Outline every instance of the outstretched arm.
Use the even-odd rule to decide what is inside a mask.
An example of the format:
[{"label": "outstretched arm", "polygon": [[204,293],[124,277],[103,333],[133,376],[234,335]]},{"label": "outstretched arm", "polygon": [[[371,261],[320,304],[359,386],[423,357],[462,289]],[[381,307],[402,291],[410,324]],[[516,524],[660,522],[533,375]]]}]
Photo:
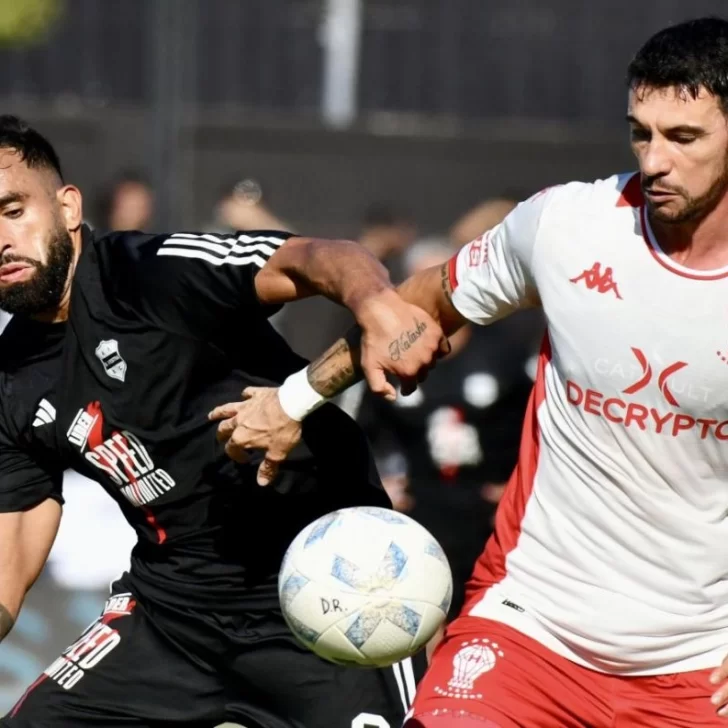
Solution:
[{"label": "outstretched arm", "polygon": [[[367,370],[381,371],[404,359],[418,344],[423,332],[424,319],[414,316],[411,324],[407,324],[384,342],[389,361],[383,368],[378,358],[383,350],[381,344],[374,340],[369,330],[356,327],[302,371],[292,376],[280,389],[250,388],[244,391],[245,401],[220,406],[210,413],[211,420],[222,420],[217,432],[219,440],[226,443],[226,451],[231,458],[244,462],[246,449],[263,449],[267,454],[259,469],[258,482],[266,486],[275,476],[278,466],[300,439],[300,423],[307,413],[324,401],[335,396],[365,376]],[[442,268],[431,268],[413,276],[398,288],[397,293],[406,304],[413,306],[438,324],[448,336],[464,325],[465,320],[451,304],[452,285],[447,265]],[[367,377],[371,390],[393,400],[396,394],[382,373],[381,378]],[[410,394],[425,375],[423,371],[410,370],[410,377],[400,377],[402,394]],[[441,341],[439,355],[447,354],[449,346]]]},{"label": "outstretched arm", "polygon": [[355,242],[302,237],[291,237],[277,249],[255,276],[255,288],[258,299],[264,304],[279,304],[315,295],[323,295],[351,309],[355,314],[365,300],[372,296],[394,290],[386,268],[362,246]]},{"label": "outstretched arm", "polygon": [[[444,266],[423,271],[408,279],[397,291],[405,305],[414,306],[447,336],[453,333],[468,320],[480,324],[490,323],[519,309],[538,304],[539,298],[532,264],[543,211],[562,193],[555,188],[531,198],[517,207],[504,222],[463,248]],[[394,393],[390,385],[380,377],[374,383],[366,371],[372,367],[373,350],[382,354],[381,336],[376,350],[372,348],[368,329],[364,326],[360,336],[356,330],[339,341],[308,367],[287,380],[279,389],[248,389],[244,394],[247,401],[221,406],[211,413],[211,419],[222,420],[217,434],[233,459],[245,458],[245,449],[263,449],[267,454],[259,472],[258,482],[264,484],[270,482],[279,462],[284,459],[301,437],[300,421],[322,401],[339,393],[360,379],[365,372],[371,390],[391,398]],[[386,342],[388,364],[409,357],[421,332],[416,318],[414,328],[404,327]],[[400,377],[403,395],[412,392],[425,370]],[[380,361],[375,365],[392,372]]]}]

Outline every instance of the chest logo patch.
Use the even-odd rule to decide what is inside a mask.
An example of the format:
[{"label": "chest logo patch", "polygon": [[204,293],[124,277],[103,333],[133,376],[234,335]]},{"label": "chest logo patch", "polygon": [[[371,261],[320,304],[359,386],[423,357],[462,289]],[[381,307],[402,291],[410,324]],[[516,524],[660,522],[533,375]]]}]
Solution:
[{"label": "chest logo patch", "polygon": [[118,340],[112,339],[110,340],[102,340],[95,350],[95,354],[102,364],[107,375],[124,383],[127,368],[127,364],[120,354]]}]

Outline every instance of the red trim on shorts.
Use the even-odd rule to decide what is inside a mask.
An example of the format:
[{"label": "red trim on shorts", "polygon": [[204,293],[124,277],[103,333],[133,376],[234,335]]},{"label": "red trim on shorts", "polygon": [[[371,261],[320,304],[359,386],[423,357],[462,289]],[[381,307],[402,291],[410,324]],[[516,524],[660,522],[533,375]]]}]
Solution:
[{"label": "red trim on shorts", "polygon": [[30,694],[34,690],[48,677],[46,673],[42,673],[26,690],[22,696],[9,713],[9,717],[14,717]]},{"label": "red trim on shorts", "polygon": [[540,431],[538,423],[538,411],[546,397],[545,370],[552,357],[550,338],[546,332],[539,357],[536,381],[527,406],[521,440],[518,462],[505,490],[497,511],[494,531],[477,561],[471,578],[466,587],[466,601],[461,614],[467,614],[482,598],[486,590],[506,577],[506,557],[516,546],[519,538],[526,505],[532,493],[538,464],[540,445]]}]

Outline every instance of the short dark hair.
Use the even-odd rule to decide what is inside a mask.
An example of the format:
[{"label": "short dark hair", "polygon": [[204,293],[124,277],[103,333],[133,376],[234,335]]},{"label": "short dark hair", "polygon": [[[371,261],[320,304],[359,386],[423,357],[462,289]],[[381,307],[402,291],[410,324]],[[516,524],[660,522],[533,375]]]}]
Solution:
[{"label": "short dark hair", "polygon": [[728,20],[712,16],[691,20],[665,28],[654,35],[642,46],[628,66],[627,79],[629,87],[634,90],[642,87],[660,89],[674,87],[696,98],[702,87],[718,99],[724,112],[728,113]]},{"label": "short dark hair", "polygon": [[64,180],[59,158],[51,143],[42,135],[23,120],[14,115],[0,115],[0,148],[11,149],[18,153],[20,157],[29,168],[45,168],[55,171],[60,179]]}]

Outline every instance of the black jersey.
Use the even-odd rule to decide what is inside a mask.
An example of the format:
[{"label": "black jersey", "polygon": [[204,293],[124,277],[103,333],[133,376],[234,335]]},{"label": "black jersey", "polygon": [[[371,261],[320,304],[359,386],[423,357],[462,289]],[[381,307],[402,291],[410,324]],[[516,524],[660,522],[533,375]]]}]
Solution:
[{"label": "black jersey", "polygon": [[302,442],[283,465],[274,485],[262,489],[255,481],[259,457],[242,466],[228,459],[216,438],[217,425],[206,418],[215,405],[240,399],[243,388],[253,385],[276,385],[307,362],[294,354],[266,320],[277,308],[261,305],[256,296],[253,277],[289,235],[276,232],[237,233],[226,237],[194,234],[151,235],[135,232],[114,233],[97,238],[85,228],[83,248],[74,279],[69,318],[65,324],[41,325],[15,316],[0,339],[2,353],[0,376],[0,510],[26,509],[48,497],[58,497],[62,469],[72,468],[101,484],[119,505],[138,536],[128,580],[135,592],[169,603],[264,606],[276,604],[275,576],[285,549],[300,528],[318,516],[336,508],[360,504],[388,505],[363,434],[353,421],[333,405],[325,405],[304,421]]}]

